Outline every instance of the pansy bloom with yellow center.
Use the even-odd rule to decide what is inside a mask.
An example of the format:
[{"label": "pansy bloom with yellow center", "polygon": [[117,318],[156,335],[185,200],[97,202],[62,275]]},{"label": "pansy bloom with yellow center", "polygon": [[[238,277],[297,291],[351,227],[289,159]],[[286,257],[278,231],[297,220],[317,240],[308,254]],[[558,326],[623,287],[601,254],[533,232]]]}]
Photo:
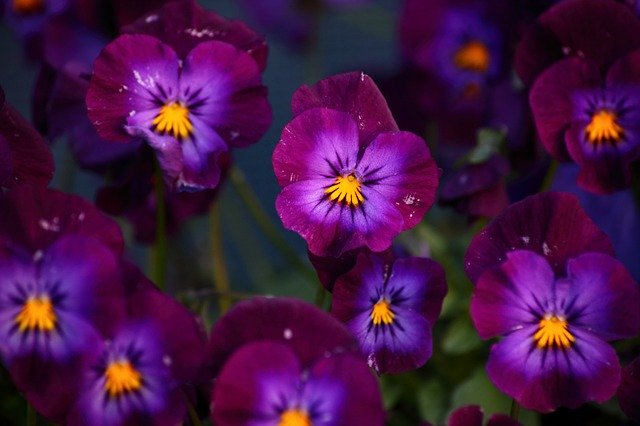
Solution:
[{"label": "pansy bloom with yellow center", "polygon": [[296,231],[307,240],[309,251],[317,256],[339,256],[349,250],[365,246],[374,251],[381,251],[390,247],[392,239],[400,232],[415,226],[433,203],[438,180],[438,170],[424,140],[412,133],[398,131],[384,99],[371,79],[362,73],[352,73],[330,77],[311,88],[303,87],[293,96],[293,109],[298,115],[286,125],[273,154],[273,164],[277,179],[283,189],[276,201],[276,208],[286,228]]},{"label": "pansy bloom with yellow center", "polygon": [[[137,137],[143,137],[155,151],[167,183],[176,190],[195,191],[217,186],[220,178],[219,157],[228,151],[230,146],[241,147],[257,142],[271,123],[271,111],[261,79],[262,66],[248,53],[232,44],[217,40],[202,41],[184,54],[185,46],[194,43],[179,39],[171,46],[152,36],[139,34],[125,34],[106,46],[95,62],[91,81],[87,94],[87,105],[90,118],[102,138],[116,142],[131,142]],[[187,33],[198,29],[187,27],[183,31]]]},{"label": "pansy bloom with yellow center", "polygon": [[603,78],[595,61],[581,58],[568,58],[555,63],[540,74],[530,93],[530,101],[540,139],[552,156],[560,161],[573,161],[579,165],[578,185],[591,192],[602,194],[624,189],[631,185],[631,165],[640,158],[640,61],[640,51],[636,50],[618,59]]},{"label": "pansy bloom with yellow center", "polygon": [[388,262],[380,256],[360,254],[355,268],[337,279],[333,289],[332,314],[345,323],[347,327],[359,342],[362,351],[371,367],[379,373],[395,373],[415,369],[423,365],[432,354],[432,341],[431,330],[440,312],[447,289],[444,272],[440,265],[429,259],[415,257]]},{"label": "pansy bloom with yellow center", "polygon": [[640,288],[620,262],[606,254],[586,253],[568,260],[564,274],[556,274],[545,257],[528,250],[516,250],[506,254],[506,260],[499,266],[485,271],[478,279],[471,302],[471,317],[481,337],[504,336],[492,348],[487,365],[488,376],[498,388],[527,408],[544,412],[553,410],[560,406],[576,407],[588,401],[603,402],[613,396],[620,382],[621,370],[615,350],[606,342],[635,336],[640,330]]}]

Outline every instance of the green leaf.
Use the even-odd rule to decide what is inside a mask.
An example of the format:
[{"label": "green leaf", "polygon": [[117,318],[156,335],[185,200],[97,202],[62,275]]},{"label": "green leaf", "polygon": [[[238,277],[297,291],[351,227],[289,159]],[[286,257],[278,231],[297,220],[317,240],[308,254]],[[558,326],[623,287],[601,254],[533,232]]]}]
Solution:
[{"label": "green leaf", "polygon": [[422,420],[426,420],[435,424],[439,424],[443,422],[447,407],[447,392],[443,384],[436,380],[432,379],[424,383],[420,388],[417,394],[417,401],[419,413]]},{"label": "green leaf", "polygon": [[458,355],[467,353],[481,346],[482,342],[472,325],[469,318],[465,315],[458,318],[449,325],[442,340],[442,348],[445,353],[452,355]]}]

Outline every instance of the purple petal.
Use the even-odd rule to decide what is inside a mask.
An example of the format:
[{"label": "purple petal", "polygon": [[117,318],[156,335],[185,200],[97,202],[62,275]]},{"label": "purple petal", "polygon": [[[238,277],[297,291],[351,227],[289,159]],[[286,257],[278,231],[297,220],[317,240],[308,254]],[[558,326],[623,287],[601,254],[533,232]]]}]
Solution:
[{"label": "purple petal", "polygon": [[601,403],[613,396],[620,380],[620,366],[615,352],[612,347],[599,339],[577,328],[572,329],[576,341],[570,349],[562,350],[553,348],[545,350],[538,349],[535,345],[532,337],[536,330],[535,326],[529,326],[510,334],[492,347],[487,366],[487,371],[491,380],[501,391],[514,398],[525,408],[548,413],[560,406],[575,408],[586,402],[594,400]]},{"label": "purple petal", "polygon": [[639,356],[622,370],[622,380],[617,392],[617,397],[622,410],[631,420],[640,422],[640,356]]},{"label": "purple petal", "polygon": [[356,165],[359,146],[358,131],[356,123],[349,114],[325,108],[319,108],[302,112],[285,126],[280,140],[274,149],[273,156],[273,166],[279,185],[283,187],[295,182],[309,179],[328,178],[334,179],[344,171],[353,171]]},{"label": "purple petal", "polygon": [[483,426],[483,418],[484,414],[482,408],[474,405],[475,406],[469,406],[461,407],[455,410],[448,419],[447,426]]},{"label": "purple petal", "polygon": [[86,98],[89,116],[101,137],[109,141],[122,142],[130,141],[131,137],[125,133],[125,126],[130,115],[159,108],[155,100],[159,93],[176,94],[178,89],[178,57],[172,49],[153,37],[142,35],[122,35],[105,47],[95,62],[92,76]]},{"label": "purple petal", "polygon": [[574,107],[573,102],[574,94],[577,90],[588,87],[599,87],[602,81],[597,64],[591,61],[578,58],[568,58],[554,64],[546,69],[536,80],[530,92],[530,103],[535,120],[538,133],[541,141],[549,153],[556,159],[562,161],[571,160],[565,146],[565,132],[569,127],[574,117]]},{"label": "purple petal", "polygon": [[607,255],[596,253],[587,253],[568,261],[567,268],[568,292],[564,295],[566,308],[571,314],[569,321],[574,325],[589,331],[603,340],[607,341],[633,337],[640,332],[640,288],[621,262]]},{"label": "purple petal", "polygon": [[538,318],[546,313],[540,304],[552,296],[555,280],[553,271],[544,257],[529,251],[517,250],[506,254],[507,259],[498,267],[487,270],[477,279],[470,307],[471,317],[480,336],[485,339],[495,336],[502,335],[518,329],[526,324],[536,322]]},{"label": "purple petal", "polygon": [[373,81],[369,76],[361,72],[351,72],[330,77],[322,80],[312,86],[303,86],[296,91],[292,98],[292,107],[293,115],[296,116],[307,110],[314,108],[328,108],[349,113],[358,126],[360,144],[366,146],[379,133],[387,131],[397,131],[398,127],[387,105],[386,101]]},{"label": "purple petal", "polygon": [[361,173],[364,187],[377,191],[385,198],[395,204],[405,220],[403,230],[410,229],[422,220],[425,213],[432,205],[434,201],[439,178],[439,172],[435,163],[424,140],[412,133],[406,132],[387,132],[377,135],[365,150],[361,159],[358,163],[357,170]]},{"label": "purple petal", "polygon": [[260,70],[254,60],[246,53],[230,44],[216,41],[209,41],[197,45],[187,56],[180,78],[180,87],[181,97],[188,100],[190,95],[197,99],[201,99],[194,114],[202,118],[203,122],[213,127],[216,131],[230,146],[245,147],[259,140],[271,124],[272,114],[266,95],[266,89],[261,83]]},{"label": "purple petal", "polygon": [[608,238],[592,221],[581,207],[576,197],[566,193],[549,192],[532,196],[512,205],[488,224],[481,232],[474,237],[465,255],[465,270],[472,282],[476,282],[484,270],[499,265],[505,258],[508,252],[519,249],[529,250],[545,256],[556,274],[560,276],[566,272],[566,260],[586,252],[600,252],[614,256],[614,251]]}]

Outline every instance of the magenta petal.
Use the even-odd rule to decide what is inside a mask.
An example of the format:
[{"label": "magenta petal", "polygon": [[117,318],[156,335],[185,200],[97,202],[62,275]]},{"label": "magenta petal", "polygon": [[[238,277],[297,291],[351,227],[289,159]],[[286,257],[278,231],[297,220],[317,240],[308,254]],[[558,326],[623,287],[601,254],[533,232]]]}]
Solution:
[{"label": "magenta petal", "polygon": [[158,108],[155,94],[161,90],[169,95],[178,90],[178,57],[172,49],[155,38],[144,35],[122,35],[105,47],[94,63],[94,68],[86,99],[89,117],[101,137],[109,141],[126,142],[133,139],[125,133],[125,126],[129,117],[141,112]]},{"label": "magenta petal", "polygon": [[273,166],[279,185],[283,187],[295,182],[309,179],[328,178],[334,179],[344,170],[352,171],[356,165],[359,145],[357,124],[349,114],[325,108],[318,108],[302,112],[284,127],[280,140],[274,149],[273,156]]},{"label": "magenta petal", "polygon": [[239,147],[247,146],[259,140],[271,124],[272,114],[266,95],[266,89],[261,82],[260,70],[254,60],[245,52],[227,43],[216,41],[209,41],[198,44],[187,56],[180,77],[180,87],[181,97],[187,99],[197,93],[197,98],[204,100],[197,105],[197,115],[203,122],[212,127],[229,145]]},{"label": "magenta petal", "polygon": [[619,58],[609,69],[606,76],[607,86],[614,86],[617,84],[635,86],[640,85],[640,50],[635,50]]},{"label": "magenta petal", "polygon": [[383,96],[372,79],[367,75],[361,72],[352,72],[334,76],[321,80],[313,86],[303,86],[296,91],[292,98],[292,107],[293,115],[296,116],[307,110],[314,108],[329,108],[349,113],[357,124],[361,142],[365,146],[379,133],[387,131],[397,131],[398,127]]},{"label": "magenta petal", "polygon": [[505,334],[518,329],[528,323],[532,323],[538,320],[539,303],[545,300],[553,290],[555,281],[553,272],[545,258],[533,252],[522,250],[517,250],[506,254],[507,259],[498,267],[486,271],[478,278],[471,302],[470,311],[473,322],[480,336],[484,339]]},{"label": "magenta petal", "polygon": [[512,205],[488,224],[471,242],[465,256],[465,270],[472,282],[476,282],[481,274],[487,269],[498,265],[505,259],[508,252],[520,249],[529,250],[545,256],[557,276],[565,275],[567,260],[586,252],[599,252],[615,256],[614,250],[606,234],[601,231],[586,214],[575,196],[566,193],[548,192],[529,197]]},{"label": "magenta petal", "polygon": [[410,229],[421,221],[424,215],[434,202],[439,179],[439,171],[424,140],[413,133],[407,132],[385,132],[376,136],[366,149],[356,169],[361,173],[364,185],[378,192],[386,199],[394,203],[404,218],[404,230]]},{"label": "magenta petal", "polygon": [[447,426],[482,426],[484,414],[482,408],[474,405],[475,406],[469,406],[461,407],[455,410],[448,419]]},{"label": "magenta petal", "polygon": [[577,90],[587,87],[600,86],[602,80],[597,65],[593,62],[578,58],[567,58],[552,65],[539,75],[530,92],[530,102],[540,140],[551,155],[556,159],[562,161],[569,161],[570,157],[565,144],[565,132],[569,127],[574,117],[573,93]]},{"label": "magenta petal", "polygon": [[555,349],[540,350],[533,343],[532,336],[535,331],[535,325],[514,332],[492,347],[487,366],[487,371],[492,382],[503,392],[517,400],[523,407],[543,412],[551,411],[561,406],[575,408],[588,401],[603,402],[613,396],[620,380],[620,366],[615,352],[612,347],[590,334],[577,329],[573,330],[576,341],[570,349],[564,351]]},{"label": "magenta petal", "polygon": [[570,283],[568,293],[564,296],[571,305],[571,311],[576,313],[568,320],[573,324],[589,331],[603,340],[607,341],[633,337],[640,332],[640,288],[621,262],[607,255],[598,253],[586,253],[576,258],[569,260],[567,264],[567,279]]}]

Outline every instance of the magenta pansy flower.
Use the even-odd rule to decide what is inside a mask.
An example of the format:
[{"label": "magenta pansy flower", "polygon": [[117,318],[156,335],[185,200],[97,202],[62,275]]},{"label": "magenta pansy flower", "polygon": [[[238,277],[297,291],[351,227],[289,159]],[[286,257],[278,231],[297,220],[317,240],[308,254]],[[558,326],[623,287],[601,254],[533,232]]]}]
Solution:
[{"label": "magenta pansy flower", "polygon": [[176,190],[193,191],[216,187],[220,178],[219,157],[228,151],[230,146],[246,146],[257,141],[265,132],[271,121],[271,110],[266,97],[266,89],[261,82],[261,68],[251,55],[234,45],[219,40],[208,40],[194,46],[183,56],[184,45],[176,41],[173,45],[169,45],[152,36],[139,34],[125,34],[106,46],[96,61],[87,95],[89,116],[101,137],[114,142],[129,142],[141,136],[154,148],[168,185]]},{"label": "magenta pansy flower", "polygon": [[338,278],[334,286],[331,311],[334,316],[342,321],[357,339],[369,365],[378,373],[397,373],[418,368],[426,362],[432,353],[432,341],[431,330],[440,312],[447,288],[443,269],[439,264],[429,259],[416,257],[391,261],[375,255],[360,254],[354,269]]},{"label": "magenta pansy flower", "polygon": [[282,191],[276,199],[276,208],[286,229],[297,231],[307,242],[310,253],[320,256],[339,256],[346,251],[365,246],[376,252],[389,248],[394,237],[402,231],[415,226],[433,203],[438,180],[438,171],[424,140],[414,134],[396,130],[384,99],[371,79],[364,74],[352,73],[334,76],[320,82],[312,89],[304,87],[294,97],[294,110],[300,113],[285,126],[280,140],[273,153],[273,166]]},{"label": "magenta pansy flower", "polygon": [[640,330],[640,288],[620,262],[608,255],[599,253],[584,253],[567,261],[565,272],[556,274],[545,257],[528,250],[517,250],[508,253],[502,264],[483,273],[476,283],[470,309],[474,325],[483,339],[502,335],[502,340],[493,345],[486,368],[490,378],[497,388],[513,398],[526,408],[544,412],[551,411],[561,406],[575,408],[588,401],[604,402],[614,395],[620,382],[621,369],[615,350],[606,342],[636,336]]}]

